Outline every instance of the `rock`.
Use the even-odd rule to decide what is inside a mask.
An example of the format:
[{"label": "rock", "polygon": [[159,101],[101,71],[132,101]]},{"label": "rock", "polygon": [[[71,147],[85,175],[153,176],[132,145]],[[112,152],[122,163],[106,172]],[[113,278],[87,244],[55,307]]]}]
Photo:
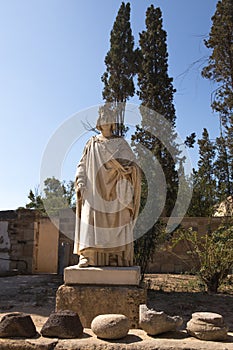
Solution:
[{"label": "rock", "polygon": [[32,320],[30,315],[18,312],[14,312],[16,313],[9,313],[2,317],[0,324],[0,337],[21,337],[30,338],[35,336],[37,332],[36,333],[36,328]]},{"label": "rock", "polygon": [[227,336],[228,328],[228,327],[225,323],[223,318],[220,314],[207,312],[198,312],[192,314],[192,318],[187,324],[187,331],[190,335],[202,340],[225,340]]},{"label": "rock", "polygon": [[97,335],[97,337],[104,339],[119,339],[124,337],[128,334],[129,328],[129,322],[128,318],[124,315],[118,314],[105,314],[103,315],[99,315],[94,318],[91,324],[91,328],[93,332]]},{"label": "rock", "polygon": [[83,327],[81,323],[78,315],[76,312],[68,310],[63,310],[65,311],[60,311],[52,313],[50,315],[48,319],[43,326],[41,330],[41,334],[45,337],[55,337],[64,339],[67,338],[78,338],[82,336],[83,332]]},{"label": "rock", "polygon": [[153,335],[152,336],[156,335],[170,331],[174,331],[178,329],[182,324],[183,323],[183,319],[181,317],[177,316],[172,317],[163,312],[156,312],[156,311],[152,309],[148,309],[146,305],[144,304],[140,305],[139,314],[139,324],[142,329],[149,335]]}]

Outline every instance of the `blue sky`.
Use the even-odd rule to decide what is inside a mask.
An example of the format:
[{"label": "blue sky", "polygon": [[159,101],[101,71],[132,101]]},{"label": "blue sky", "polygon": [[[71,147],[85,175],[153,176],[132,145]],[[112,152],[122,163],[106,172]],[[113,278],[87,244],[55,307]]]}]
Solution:
[{"label": "blue sky", "polygon": [[[37,187],[40,180],[40,169],[43,153],[49,140],[58,127],[68,118],[75,113],[101,103],[103,85],[100,78],[105,70],[104,58],[109,48],[110,32],[121,2],[117,0],[0,0],[0,112],[1,126],[0,149],[1,154],[0,191],[0,210],[15,209],[26,204],[29,190]],[[161,8],[163,15],[163,24],[168,36],[167,40],[169,56],[169,75],[174,78],[174,86],[177,90],[174,103],[176,108],[178,133],[184,138],[193,131],[201,138],[203,126],[207,128],[212,139],[218,134],[218,119],[210,109],[211,91],[215,88],[210,82],[202,78],[197,65],[182,75],[196,60],[208,56],[209,52],[203,45],[203,38],[208,35],[211,25],[211,18],[215,11],[217,0],[198,0],[194,1],[180,0],[131,0],[131,22],[136,46],[138,42],[138,33],[145,29],[145,11],[150,4]],[[69,166],[71,170],[69,179],[73,179],[76,165],[80,156],[77,152],[77,158],[72,160]],[[197,148],[189,153],[195,166],[197,159]],[[137,104],[138,98],[134,97],[129,102]]]}]

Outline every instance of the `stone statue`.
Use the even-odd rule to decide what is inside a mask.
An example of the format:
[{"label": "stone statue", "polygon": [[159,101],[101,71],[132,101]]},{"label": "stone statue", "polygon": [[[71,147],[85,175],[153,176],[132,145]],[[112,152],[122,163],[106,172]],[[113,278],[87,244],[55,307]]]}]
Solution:
[{"label": "stone statue", "polygon": [[140,179],[140,170],[135,161],[134,155],[130,147],[123,137],[115,136],[113,133],[116,125],[113,113],[105,106],[100,108],[99,115],[96,127],[101,133],[97,136],[93,136],[87,143],[84,149],[82,157],[77,167],[75,182],[77,197],[75,238],[74,247],[74,253],[80,255],[78,267],[95,266],[133,266],[133,229],[139,212],[141,180]]}]

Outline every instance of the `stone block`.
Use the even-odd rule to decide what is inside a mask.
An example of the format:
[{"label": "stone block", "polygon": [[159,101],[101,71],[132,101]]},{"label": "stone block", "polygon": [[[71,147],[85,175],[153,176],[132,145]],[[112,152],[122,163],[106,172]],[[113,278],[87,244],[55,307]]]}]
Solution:
[{"label": "stone block", "polygon": [[80,284],[71,286],[65,285],[60,286],[56,295],[56,310],[71,310],[77,312],[80,318],[82,325],[87,328],[90,328],[92,320],[97,316],[103,314],[124,314],[129,320],[130,328],[138,328],[139,320],[139,304],[146,304],[146,287],[131,286],[85,285]]},{"label": "stone block", "polygon": [[216,313],[206,312],[197,312],[192,314],[192,318],[187,324],[187,331],[190,335],[202,340],[216,341],[223,340],[227,339],[228,326],[226,325],[222,315]]},{"label": "stone block", "polygon": [[26,243],[23,247],[23,256],[27,256],[31,257],[33,254],[33,245]]},{"label": "stone block", "polygon": [[85,267],[80,268],[75,265],[74,266],[70,266],[64,269],[64,281],[66,285],[87,284],[94,284],[117,285],[139,285],[140,279],[140,266],[124,267],[89,267],[83,268]]},{"label": "stone block", "polygon": [[78,315],[74,312],[69,310],[65,310],[65,311],[54,312],[50,314],[49,318],[48,319],[43,326],[41,330],[41,334],[45,337],[62,338],[77,338],[82,337],[83,333],[83,327],[81,323]]}]

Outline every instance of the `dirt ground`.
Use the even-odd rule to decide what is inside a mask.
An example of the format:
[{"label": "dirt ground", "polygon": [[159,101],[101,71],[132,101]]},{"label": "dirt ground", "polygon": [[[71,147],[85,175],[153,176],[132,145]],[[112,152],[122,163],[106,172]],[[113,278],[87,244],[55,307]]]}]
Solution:
[{"label": "dirt ground", "polygon": [[183,317],[184,321],[183,329],[190,319],[193,312],[203,312],[205,311],[218,313],[222,315],[229,327],[229,332],[233,332],[233,281],[231,276],[226,284],[221,287],[218,294],[209,294],[204,291],[204,286],[201,284],[196,276],[184,275],[160,274],[155,274],[151,275],[146,275],[145,279],[147,282],[149,287],[148,292],[148,306],[158,311],[163,311],[171,315],[178,315]]},{"label": "dirt ground", "polygon": [[[221,289],[221,293],[210,295],[203,291],[203,286],[201,286],[195,276],[183,275],[174,275],[166,274],[164,275],[155,274],[146,276],[145,280],[148,285],[148,306],[158,311],[164,311],[170,315],[177,315],[182,316],[184,320],[184,324],[183,328],[185,328],[186,322],[190,319],[193,312],[202,311],[216,312],[224,316],[224,318],[229,327],[229,331],[233,333],[233,284],[231,279],[226,286]],[[63,283],[62,277],[57,275],[46,275],[20,275],[16,276],[0,277],[0,317],[7,313],[16,311],[28,313],[31,315],[39,331],[43,324],[50,314],[55,308],[55,297],[57,288]]]}]

